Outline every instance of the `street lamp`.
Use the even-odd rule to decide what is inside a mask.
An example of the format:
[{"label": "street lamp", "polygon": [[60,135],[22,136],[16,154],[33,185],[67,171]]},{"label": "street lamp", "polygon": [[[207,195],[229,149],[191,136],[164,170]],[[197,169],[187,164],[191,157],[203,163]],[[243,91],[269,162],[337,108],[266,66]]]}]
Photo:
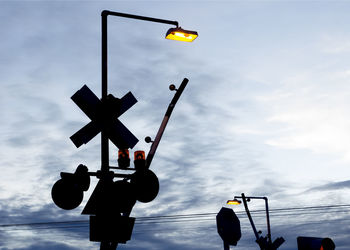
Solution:
[{"label": "street lamp", "polygon": [[[102,100],[107,98],[108,93],[107,86],[108,85],[107,76],[108,63],[107,58],[107,16],[116,16],[120,17],[153,22],[167,24],[176,26],[176,28],[170,28],[166,34],[167,39],[182,41],[190,42],[194,40],[199,34],[195,31],[191,31],[182,29],[179,25],[177,21],[168,20],[149,17],[130,14],[110,11],[108,10],[103,10],[101,14],[102,22],[102,49],[101,53],[102,67]],[[104,174],[109,172],[109,144],[108,137],[103,130],[101,133],[101,170]]]},{"label": "street lamp", "polygon": [[[241,201],[237,199],[242,199],[249,220],[253,230],[256,238],[256,242],[257,242],[262,250],[269,249],[277,249],[284,241],[285,240],[281,237],[277,238],[274,242],[272,242],[271,237],[271,232],[269,214],[268,202],[268,198],[266,197],[245,196],[243,192],[240,196],[234,196],[234,200],[229,200],[225,203],[231,205],[237,205],[241,204]],[[265,202],[266,215],[267,225],[267,230],[268,232],[266,237],[264,238],[259,236],[259,233],[262,233],[257,231],[252,218],[250,212],[248,208],[247,202],[249,202],[253,199],[263,199]]]},{"label": "street lamp", "polygon": [[[108,47],[107,38],[107,16],[114,16],[145,21],[167,24],[176,26],[176,28],[169,29],[166,35],[166,39],[191,42],[198,36],[198,32],[185,30],[178,26],[178,22],[169,20],[155,18],[123,13],[103,10],[101,14],[102,35],[101,44],[101,64],[102,68],[101,71],[102,77],[101,81],[102,91],[102,101],[108,98],[108,88],[107,90],[108,83],[107,79],[108,75],[108,62],[107,51]],[[151,149],[147,157],[146,167],[148,168],[159,143],[161,137],[171,113],[175,105],[188,81],[186,78],[185,78],[176,93],[170,105],[164,118],[155,140],[152,144]],[[108,178],[110,169],[109,162],[109,137],[103,129],[101,132],[101,179]],[[116,249],[119,242],[113,242],[101,240],[100,249]],[[130,236],[132,231],[133,221],[129,226]],[[147,196],[140,199],[142,200],[146,199],[146,203],[151,198]],[[152,180],[156,178],[156,184],[158,184],[157,178],[153,173]],[[141,183],[142,189],[144,189],[145,179]],[[139,179],[137,173],[133,179]],[[152,188],[158,192],[159,187]],[[129,212],[124,215],[128,216]],[[91,229],[90,231],[90,238],[91,236]],[[127,161],[125,165],[128,165]]]},{"label": "street lamp", "polygon": [[234,200],[229,200],[225,203],[227,204],[230,205],[240,205],[241,203],[241,201],[236,198],[232,199]]},{"label": "street lamp", "polygon": [[198,33],[195,31],[191,31],[182,29],[181,27],[176,27],[178,28],[170,28],[166,34],[166,39],[181,41],[190,42],[194,41],[198,36]]},{"label": "street lamp", "polygon": [[271,242],[271,233],[269,215],[268,205],[268,201],[267,197],[248,197],[244,195],[244,193],[243,192],[241,196],[234,196],[234,200],[230,201],[230,200],[226,203],[229,204],[238,205],[242,203],[237,199],[242,199],[249,219],[252,225],[254,233],[257,239],[259,239],[259,235],[256,229],[249,211],[248,207],[247,202],[251,201],[251,199],[261,199],[265,200],[266,215],[267,223],[267,230],[268,232],[267,237],[269,242]]}]

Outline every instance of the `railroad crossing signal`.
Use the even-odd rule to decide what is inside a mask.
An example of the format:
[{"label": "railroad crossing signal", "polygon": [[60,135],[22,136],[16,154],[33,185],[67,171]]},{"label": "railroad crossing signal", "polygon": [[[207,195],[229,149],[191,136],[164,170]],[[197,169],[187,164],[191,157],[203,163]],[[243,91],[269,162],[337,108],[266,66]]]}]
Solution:
[{"label": "railroad crossing signal", "polygon": [[87,143],[99,133],[103,130],[111,141],[120,149],[132,148],[137,144],[138,140],[117,118],[134,105],[137,101],[131,92],[128,93],[120,99],[116,98],[111,94],[107,96],[107,99],[101,100],[85,85],[70,98],[79,106],[79,107],[91,120],[88,124],[74,134],[70,138],[77,148]]},{"label": "railroad crossing signal", "polygon": [[[117,119],[138,101],[130,92],[120,99],[110,94],[100,99],[85,85],[74,94],[71,98],[91,120],[90,122],[70,137],[73,143],[78,147],[89,142],[94,137],[101,132],[119,148],[118,157],[118,167],[109,166],[109,158],[105,168],[95,172],[89,172],[87,167],[80,164],[74,174],[61,172],[61,179],[54,184],[51,194],[54,202],[58,207],[67,210],[73,209],[79,206],[83,199],[83,193],[89,189],[91,176],[96,176],[99,180],[82,213],[90,216],[90,241],[101,242],[101,249],[115,249],[119,243],[125,243],[130,240],[135,220],[130,214],[133,207],[137,201],[147,203],[155,199],[159,191],[159,179],[149,168],[172,112],[180,96],[188,83],[188,79],[184,78],[178,90],[174,85],[170,85],[170,90],[175,90],[176,92],[168,107],[154,141],[148,137],[144,140],[152,145],[146,158],[144,151],[134,151],[134,169],[130,168],[130,158],[128,149],[134,147],[139,140]],[[126,174],[116,173],[110,169],[129,170],[135,170],[134,174]],[[118,181],[113,181],[115,177],[123,179]],[[103,147],[101,147],[101,155],[103,155]]]}]

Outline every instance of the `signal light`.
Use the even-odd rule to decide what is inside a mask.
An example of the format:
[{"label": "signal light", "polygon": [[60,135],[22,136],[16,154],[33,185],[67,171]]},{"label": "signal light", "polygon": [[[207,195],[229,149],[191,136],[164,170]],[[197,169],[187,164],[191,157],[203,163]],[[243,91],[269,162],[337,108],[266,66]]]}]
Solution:
[{"label": "signal light", "polygon": [[299,237],[301,236],[297,237],[298,250],[334,250],[335,248],[335,244],[332,239],[328,238],[308,237]]},{"label": "signal light", "polygon": [[134,164],[135,168],[137,171],[141,170],[145,170],[146,164],[145,156],[145,152],[143,151],[135,151],[134,154]]},{"label": "signal light", "polygon": [[140,150],[139,151],[135,151],[134,154],[134,160],[145,160],[145,152]]},{"label": "signal light", "polygon": [[147,203],[155,199],[158,194],[159,190],[159,181],[157,177],[152,171],[147,169],[148,170],[141,171],[137,171],[132,175],[131,180],[131,184],[133,184],[135,189],[136,199],[141,202],[146,203]]},{"label": "signal light", "polygon": [[[88,173],[88,169],[85,165],[81,164],[77,167],[77,168],[74,174],[73,174],[75,178],[76,183],[79,185],[82,191],[86,191],[89,189],[90,183],[90,177]],[[66,173],[61,173],[61,178],[62,176]]]},{"label": "signal light", "polygon": [[118,152],[118,163],[119,167],[125,169],[130,166],[130,162],[129,151],[128,149],[120,149]]},{"label": "signal light", "polygon": [[60,179],[53,185],[51,193],[52,197],[53,200],[56,205],[62,209],[69,210],[73,209],[79,206],[83,199],[83,193],[79,186],[75,183],[73,181],[64,179]]},{"label": "signal light", "polygon": [[83,192],[88,190],[90,183],[90,177],[88,173],[88,169],[85,165],[80,164],[77,168],[74,174],[70,173],[61,172],[61,179],[56,182],[53,186],[51,191],[51,195],[54,202],[57,206],[61,208],[66,210],[70,210],[75,208],[79,206],[83,199]]}]

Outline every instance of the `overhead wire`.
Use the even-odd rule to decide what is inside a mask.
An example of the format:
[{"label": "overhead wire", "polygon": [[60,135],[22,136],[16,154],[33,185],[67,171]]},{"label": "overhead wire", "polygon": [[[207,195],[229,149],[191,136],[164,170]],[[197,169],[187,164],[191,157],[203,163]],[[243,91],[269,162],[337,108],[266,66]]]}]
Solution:
[{"label": "overhead wire", "polygon": [[[336,214],[350,212],[350,204],[338,204],[340,205],[317,206],[282,208],[270,209],[269,212],[271,218],[280,217],[284,216],[290,218],[293,216],[305,216],[317,214],[338,213]],[[165,215],[142,217],[138,217],[135,222],[136,225],[145,226],[156,224],[173,223],[179,223],[200,222],[202,223],[215,220],[216,213],[213,212],[209,213],[198,213],[178,215]],[[64,221],[38,222],[11,224],[0,224],[0,231],[34,230],[61,229],[66,229],[87,228],[88,226],[89,220],[77,220],[73,221]],[[266,212],[263,208],[262,210],[254,210],[250,211],[254,218],[264,217]],[[245,218],[245,211],[239,211],[235,214],[241,218]],[[318,217],[317,220],[326,221],[326,219]]]}]

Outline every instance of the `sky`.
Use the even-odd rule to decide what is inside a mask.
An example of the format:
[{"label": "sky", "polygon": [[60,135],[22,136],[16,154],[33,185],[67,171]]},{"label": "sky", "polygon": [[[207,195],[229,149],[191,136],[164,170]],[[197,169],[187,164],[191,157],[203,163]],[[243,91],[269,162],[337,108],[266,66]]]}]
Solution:
[{"label": "sky", "polygon": [[[51,187],[60,177],[60,172],[74,172],[78,164],[85,164],[92,172],[100,169],[100,135],[77,149],[69,138],[90,120],[69,98],[85,84],[99,97],[101,93],[101,10],[109,10],[178,21],[182,28],[198,31],[199,37],[192,43],[181,43],[164,39],[168,25],[114,17],[108,17],[108,91],[118,98],[131,91],[139,102],[118,119],[141,141],[130,151],[141,150],[148,152],[150,145],[142,141],[145,136],[155,137],[168,105],[174,94],[168,88],[169,84],[179,85],[185,77],[189,82],[174,110],[150,168],[159,178],[160,190],[156,199],[149,203],[136,203],[131,214],[136,220],[132,238],[127,244],[117,247],[124,250],[145,249],[223,249],[222,241],[217,232],[215,215],[234,195],[261,196],[268,197],[271,216],[272,239],[283,236],[286,241],[279,249],[286,250],[297,249],[296,237],[300,236],[329,237],[334,240],[338,249],[347,249],[350,244],[349,207],[339,205],[349,205],[350,171],[350,60],[349,1],[256,1],[1,1],[0,6],[0,167],[0,249],[99,249],[99,244],[89,241],[88,216],[80,214],[98,180],[93,179],[90,188],[84,195],[84,200],[78,208],[68,211],[58,208],[51,200]],[[232,207],[241,221],[242,237],[235,249],[258,249],[252,230],[242,205]],[[264,212],[254,212],[253,219],[264,237],[267,233]],[[248,206],[252,211],[265,210],[262,200],[252,200]],[[110,143],[110,165],[117,165],[117,148]],[[158,219],[158,223],[151,222],[147,217],[172,216],[177,219]],[[178,221],[180,215],[193,215],[187,220]],[[37,225],[41,222],[56,222],[52,224]],[[287,209],[284,213],[275,209]]]}]

